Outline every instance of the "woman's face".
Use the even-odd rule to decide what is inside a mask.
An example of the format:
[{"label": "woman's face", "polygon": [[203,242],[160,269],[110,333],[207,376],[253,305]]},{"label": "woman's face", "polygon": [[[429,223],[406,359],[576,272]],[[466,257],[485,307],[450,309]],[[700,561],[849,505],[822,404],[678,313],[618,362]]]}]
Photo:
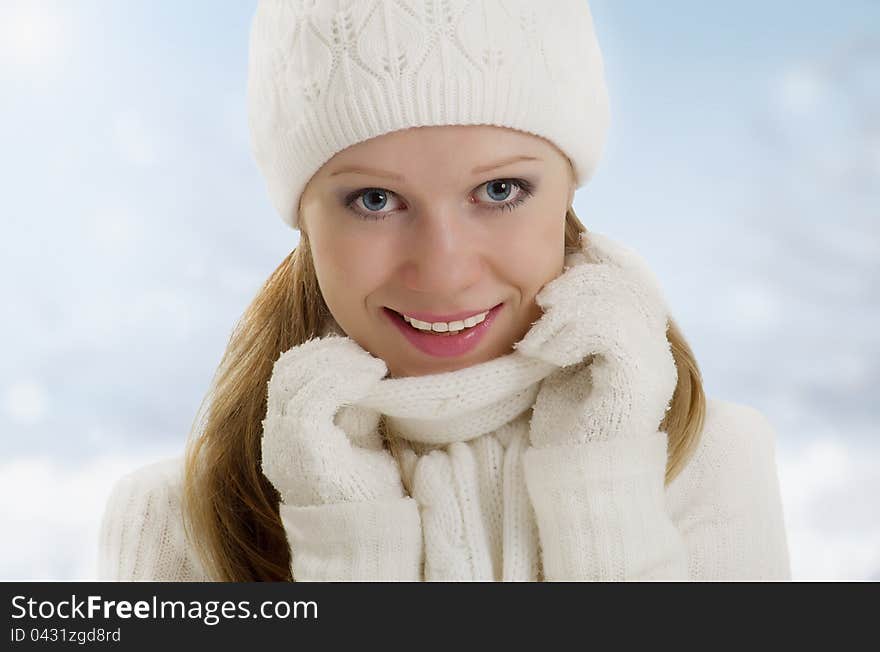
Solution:
[{"label": "woman's face", "polygon": [[[460,369],[507,354],[542,314],[534,299],[541,288],[563,271],[565,215],[574,194],[573,174],[567,157],[546,139],[515,130],[493,126],[453,126],[410,127],[356,144],[334,155],[311,179],[302,196],[300,223],[309,236],[320,289],[331,313],[345,333],[371,354],[384,360],[392,377],[417,376]],[[416,347],[390,319],[386,307],[404,314],[423,312],[444,316],[464,311],[477,313],[504,304],[475,348],[453,357],[437,357]],[[509,161],[524,156],[533,160]]]}]

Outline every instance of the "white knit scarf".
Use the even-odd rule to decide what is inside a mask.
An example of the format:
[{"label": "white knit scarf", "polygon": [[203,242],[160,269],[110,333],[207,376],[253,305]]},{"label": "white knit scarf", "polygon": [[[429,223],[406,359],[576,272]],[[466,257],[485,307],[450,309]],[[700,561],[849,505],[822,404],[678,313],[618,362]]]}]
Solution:
[{"label": "white knit scarf", "polygon": [[[357,405],[383,413],[395,434],[406,440],[445,447],[444,452],[421,457],[416,475],[408,478],[416,499],[433,507],[422,511],[422,524],[425,537],[425,579],[429,581],[535,581],[538,562],[538,536],[524,477],[521,456],[528,444],[528,427],[502,428],[529,411],[535,401],[541,380],[555,369],[553,365],[529,358],[514,352],[464,369],[439,374],[382,380],[369,396],[359,401]],[[487,483],[492,483],[491,474],[500,472],[501,528],[500,554],[492,555],[492,534],[482,512],[486,509]],[[466,443],[490,433],[497,435],[480,443],[480,449]],[[506,440],[501,431],[513,438]]]}]

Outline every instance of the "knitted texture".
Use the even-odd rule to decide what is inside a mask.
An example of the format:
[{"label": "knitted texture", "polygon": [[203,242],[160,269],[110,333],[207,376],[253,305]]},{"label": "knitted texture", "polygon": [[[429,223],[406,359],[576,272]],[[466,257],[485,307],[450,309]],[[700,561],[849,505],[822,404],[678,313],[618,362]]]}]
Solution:
[{"label": "knitted texture", "polygon": [[656,431],[670,405],[677,381],[677,370],[666,333],[668,313],[664,296],[657,280],[643,259],[635,252],[599,233],[585,232],[581,234],[581,252],[576,265],[546,285],[535,298],[545,314],[516,345],[516,351],[564,367],[544,381],[535,405],[531,442],[535,447],[649,434]]},{"label": "knitted texture", "polygon": [[[527,416],[469,442],[480,478],[476,493],[461,492],[461,498],[477,496],[477,510],[462,513],[481,520],[458,528],[483,533],[466,539],[462,545],[479,547],[466,553],[469,559],[490,560],[494,581],[524,576],[530,580],[640,580],[660,577],[696,581],[773,581],[790,579],[789,556],[775,458],[776,433],[767,418],[752,407],[710,398],[699,446],[680,474],[666,487],[662,503],[657,500],[665,459],[647,439],[633,438],[539,449],[529,464],[531,501],[521,499],[527,485],[521,475],[505,475],[518,491],[500,483],[499,455],[506,440],[529,428]],[[437,531],[419,529],[417,501],[407,496],[396,502],[350,503],[312,507],[280,507],[291,550],[292,570],[297,580],[330,581],[427,581],[445,565],[434,550],[446,548],[446,534],[435,544]],[[180,505],[184,458],[178,456],[140,467],[117,481],[108,499],[99,532],[98,579],[102,581],[212,581],[200,565],[197,547],[185,540]],[[516,530],[519,518],[504,519],[499,504],[517,495],[520,499],[510,512],[526,510],[529,529]],[[468,565],[453,575],[473,580],[487,575]],[[536,552],[527,544],[540,523],[540,545]],[[622,468],[622,463],[642,455],[637,471]]]},{"label": "knitted texture", "polygon": [[298,581],[417,581],[420,577],[423,552],[419,510],[416,501],[410,497],[364,502],[343,502],[319,506],[297,506],[281,504],[279,510],[293,554],[291,564],[292,575]]},{"label": "knitted texture", "polygon": [[[290,545],[294,578],[323,581],[356,580],[433,581],[790,580],[789,557],[774,454],[775,432],[765,417],[751,408],[709,398],[704,428],[696,451],[673,482],[664,487],[668,439],[655,423],[627,422],[642,429],[596,438],[576,429],[591,421],[574,419],[561,401],[545,401],[540,422],[554,445],[532,446],[543,384],[559,369],[557,364],[525,355],[518,345],[510,354],[460,370],[410,378],[384,378],[383,366],[327,322],[324,337],[307,342],[284,354],[303,363],[301,371],[279,364],[270,382],[271,412],[300,415],[290,428],[276,424],[273,483],[296,482],[292,469],[324,489],[310,493],[304,483],[279,508]],[[159,474],[154,466],[136,472],[118,483],[103,519],[101,539],[101,579],[192,577],[197,567],[193,551],[182,539],[179,509],[180,461],[168,461]],[[355,449],[383,455],[374,426],[382,413],[409,444],[402,466],[384,475],[378,466],[353,462]],[[528,331],[551,332],[546,349],[574,326],[548,328],[562,314],[549,310]],[[588,264],[583,251],[568,255],[563,277],[578,278]],[[570,388],[557,388],[567,396],[588,396],[587,376],[569,375]],[[564,282],[557,284],[559,306],[578,285]],[[413,491],[409,497],[398,488],[402,478]],[[373,486],[391,487],[388,492],[363,490]],[[307,424],[317,436],[295,430]],[[293,504],[299,495],[308,497],[307,504]]]},{"label": "knitted texture", "polygon": [[378,419],[362,413],[349,413],[340,424],[333,420],[341,405],[358,400],[388,372],[384,361],[369,354],[350,338],[332,335],[326,338],[310,340],[283,353],[275,363],[268,386],[267,413],[263,420],[262,455],[262,471],[278,490],[284,502],[290,505],[309,505],[403,497],[404,493],[397,465],[389,452],[383,449],[382,439],[375,429]]},{"label": "knitted texture", "polygon": [[206,576],[200,562],[185,537],[181,507],[183,459],[178,458],[151,463],[116,480],[109,496],[99,534],[98,578],[102,580],[137,581],[202,581]]},{"label": "knitted texture", "polygon": [[530,412],[542,380],[557,367],[515,352],[457,371],[424,376],[382,380],[351,409],[369,409],[386,415],[394,432],[407,440],[428,445],[429,451],[403,472],[421,509],[421,522],[425,545],[424,577],[429,580],[527,581],[536,579],[539,567],[538,532],[524,481],[521,457],[528,444]]},{"label": "knitted texture", "polygon": [[251,25],[247,93],[249,127],[253,154],[267,184],[270,199],[284,222],[299,229],[299,200],[310,177],[336,153],[352,145],[395,130],[430,125],[491,125],[512,128],[546,138],[570,158],[578,188],[591,179],[604,147],[611,115],[601,53],[587,0],[553,0],[552,9],[535,0],[260,0]]}]

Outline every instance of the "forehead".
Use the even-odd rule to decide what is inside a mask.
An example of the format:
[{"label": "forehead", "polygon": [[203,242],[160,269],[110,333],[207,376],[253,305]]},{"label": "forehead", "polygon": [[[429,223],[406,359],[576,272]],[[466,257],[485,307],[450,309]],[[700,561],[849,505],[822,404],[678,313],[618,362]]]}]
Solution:
[{"label": "forehead", "polygon": [[434,164],[448,163],[468,168],[509,156],[528,155],[546,159],[554,155],[555,147],[541,137],[514,129],[489,125],[445,125],[410,128],[387,133],[353,145],[337,153],[321,168],[328,173],[350,164],[377,165],[382,163],[403,168],[423,162]]}]

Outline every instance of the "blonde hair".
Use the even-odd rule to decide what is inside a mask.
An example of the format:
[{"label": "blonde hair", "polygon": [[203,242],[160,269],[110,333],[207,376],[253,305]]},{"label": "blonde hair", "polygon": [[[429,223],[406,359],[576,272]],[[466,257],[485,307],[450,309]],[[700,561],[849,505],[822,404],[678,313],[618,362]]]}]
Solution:
[{"label": "blonde hair", "polygon": [[[302,228],[299,245],[275,269],[236,324],[209,390],[200,406],[187,443],[184,478],[183,507],[186,535],[208,574],[217,581],[292,581],[289,545],[279,514],[279,494],[261,472],[261,424],[266,412],[266,389],[275,361],[281,353],[320,334],[324,320],[331,316],[319,289],[307,232]],[[705,420],[705,399],[700,372],[693,354],[673,318],[669,318],[667,332],[678,373],[677,386],[660,429],[668,433],[668,457],[665,478],[666,485],[683,469],[695,448]],[[565,243],[566,253],[577,249],[581,232],[587,231],[570,207],[566,214]],[[399,445],[383,418],[379,424],[393,455],[398,455]]]}]

